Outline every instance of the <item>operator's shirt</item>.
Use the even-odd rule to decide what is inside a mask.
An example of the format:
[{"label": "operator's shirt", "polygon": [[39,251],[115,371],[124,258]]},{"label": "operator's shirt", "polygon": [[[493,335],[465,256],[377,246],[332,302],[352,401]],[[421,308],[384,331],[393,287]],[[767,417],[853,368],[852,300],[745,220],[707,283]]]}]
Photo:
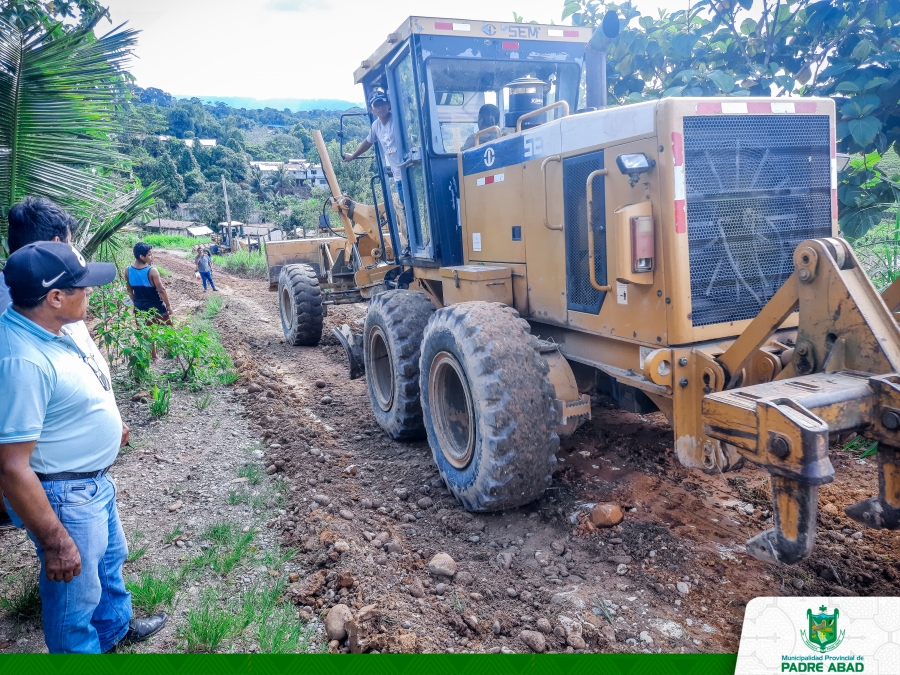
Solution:
[{"label": "operator's shirt", "polygon": [[375,144],[377,141],[383,154],[389,165],[395,181],[400,183],[401,177],[399,162],[399,148],[396,142],[393,121],[393,117],[391,117],[386,124],[382,124],[381,120],[377,119],[372,123],[370,132],[365,140],[371,144]]},{"label": "operator's shirt", "polygon": [[62,336],[55,335],[8,307],[0,317],[0,451],[3,444],[37,440],[36,447],[30,458],[31,469],[38,473],[81,472],[98,471],[111,465],[117,457],[122,433],[122,422],[112,389],[106,391],[90,365],[110,379],[109,369],[82,321],[64,326]]}]

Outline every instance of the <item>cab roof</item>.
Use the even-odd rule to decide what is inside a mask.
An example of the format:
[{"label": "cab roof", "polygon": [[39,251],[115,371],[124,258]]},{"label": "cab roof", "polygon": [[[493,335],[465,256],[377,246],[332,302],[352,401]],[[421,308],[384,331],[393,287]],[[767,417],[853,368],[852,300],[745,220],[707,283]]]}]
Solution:
[{"label": "cab roof", "polygon": [[588,43],[594,29],[587,27],[492,21],[410,16],[406,19],[395,32],[388,35],[386,40],[354,73],[354,83],[359,84],[372,68],[384,60],[397,46],[411,35],[434,35],[492,39],[504,41],[532,41]]}]

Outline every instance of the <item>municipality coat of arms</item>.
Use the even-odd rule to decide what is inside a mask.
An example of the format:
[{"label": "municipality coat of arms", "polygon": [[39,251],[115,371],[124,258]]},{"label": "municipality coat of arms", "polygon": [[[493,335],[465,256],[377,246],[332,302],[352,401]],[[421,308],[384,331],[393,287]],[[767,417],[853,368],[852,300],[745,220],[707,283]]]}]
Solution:
[{"label": "municipality coat of arms", "polygon": [[815,651],[823,653],[835,649],[844,639],[845,631],[838,631],[839,610],[835,608],[832,613],[827,613],[827,609],[824,605],[819,608],[818,613],[813,613],[812,609],[807,609],[808,631],[801,631],[801,636],[806,645]]}]

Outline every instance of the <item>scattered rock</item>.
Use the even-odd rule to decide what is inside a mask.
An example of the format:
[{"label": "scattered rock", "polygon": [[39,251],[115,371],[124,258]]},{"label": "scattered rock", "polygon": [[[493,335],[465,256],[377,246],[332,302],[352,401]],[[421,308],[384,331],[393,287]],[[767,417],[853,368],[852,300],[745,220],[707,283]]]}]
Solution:
[{"label": "scattered rock", "polygon": [[343,641],[347,636],[346,623],[352,619],[352,613],[349,607],[344,604],[337,604],[332,607],[325,616],[325,630],[329,640],[334,640]]},{"label": "scattered rock", "polygon": [[639,633],[639,638],[641,642],[651,646],[655,643],[651,635],[647,631],[643,631]]},{"label": "scattered rock", "polygon": [[342,509],[339,511],[339,515],[344,519],[350,521],[352,521],[354,517],[352,512],[346,509]]},{"label": "scattered rock", "polygon": [[409,593],[412,597],[417,598],[422,598],[426,595],[421,581],[417,577],[413,577],[409,583]]},{"label": "scattered rock", "polygon": [[691,589],[689,583],[682,581],[676,582],[676,588],[679,594],[685,596],[689,594]]},{"label": "scattered rock", "polygon": [[422,498],[417,501],[417,506],[422,510],[432,507],[433,503],[432,499],[426,496]]},{"label": "scattered rock", "polygon": [[457,568],[456,562],[446,553],[437,553],[428,564],[428,569],[433,575],[438,576],[452,577],[456,574]]},{"label": "scattered rock", "polygon": [[626,565],[631,564],[632,560],[631,556],[610,556],[607,560],[612,563],[619,565],[620,564],[624,564]]},{"label": "scattered rock", "polygon": [[586,646],[585,640],[580,636],[574,635],[569,635],[566,639],[568,645],[575,650],[584,650]]},{"label": "scattered rock", "polygon": [[501,551],[497,556],[496,560],[501,567],[506,570],[510,569],[512,563],[513,557],[513,553],[506,551]]},{"label": "scattered rock", "polygon": [[327,506],[331,501],[329,497],[325,495],[319,494],[312,497],[313,501],[322,506]]},{"label": "scattered rock", "polygon": [[389,553],[401,553],[403,549],[399,543],[391,541],[393,542],[388,542],[385,546],[386,551]]},{"label": "scattered rock", "polygon": [[536,626],[539,631],[544,634],[550,634],[553,629],[548,619],[542,617],[537,620]]},{"label": "scattered rock", "polygon": [[514,598],[518,597],[518,592],[516,589],[512,588],[508,588],[506,592],[507,592],[507,594],[510,598]]},{"label": "scattered rock", "polygon": [[326,383],[324,380],[318,379],[314,382],[316,387],[321,389],[326,387]]},{"label": "scattered rock", "polygon": [[341,553],[348,551],[350,547],[347,541],[339,540],[334,543],[333,549],[338,552]]},{"label": "scattered rock", "polygon": [[797,578],[793,578],[795,579],[792,579],[791,583],[794,587],[795,588],[799,590],[803,588],[804,583],[802,579]]},{"label": "scattered rock", "polygon": [[616,569],[616,573],[621,576],[623,576],[627,573],[628,569],[626,564],[619,564]]},{"label": "scattered rock", "polygon": [[151,391],[139,391],[132,395],[131,400],[133,402],[137,402],[146,403],[153,398]]},{"label": "scattered rock", "polygon": [[168,506],[168,511],[170,512],[174,512],[182,508],[183,504],[182,500],[177,500],[177,501],[173,503]]},{"label": "scattered rock", "polygon": [[594,526],[599,527],[612,527],[620,523],[623,519],[623,513],[618,505],[611,503],[597,504],[591,511],[591,520]]},{"label": "scattered rock", "polygon": [[409,494],[407,488],[398,488],[394,490],[397,497],[404,501],[408,499]]},{"label": "scattered rock", "polygon": [[343,473],[353,476],[357,475],[358,471],[358,469],[356,465],[350,465],[346,467],[345,467],[343,471]]},{"label": "scattered rock", "polygon": [[289,585],[286,592],[298,604],[311,604],[314,602],[313,597],[325,586],[326,573],[323,569],[306,577],[304,580]]},{"label": "scattered rock", "polygon": [[498,620],[494,620],[492,624],[492,631],[496,637],[500,635],[502,631],[502,627],[499,621]]},{"label": "scattered rock", "polygon": [[534,653],[543,653],[546,648],[546,642],[544,637],[540,632],[529,630],[524,630],[519,634],[519,639],[529,647]]},{"label": "scattered rock", "polygon": [[447,585],[444,583],[437,583],[434,589],[435,594],[439,595],[443,595],[447,589]]},{"label": "scattered rock", "polygon": [[273,474],[277,471],[277,467],[273,464],[266,468],[266,472],[269,476]]},{"label": "scattered rock", "polygon": [[468,572],[462,571],[456,574],[454,578],[455,583],[461,586],[468,586],[474,582],[474,576]]},{"label": "scattered rock", "polygon": [[346,588],[352,587],[355,582],[355,580],[351,573],[346,571],[338,573],[337,579],[337,583],[339,587]]}]

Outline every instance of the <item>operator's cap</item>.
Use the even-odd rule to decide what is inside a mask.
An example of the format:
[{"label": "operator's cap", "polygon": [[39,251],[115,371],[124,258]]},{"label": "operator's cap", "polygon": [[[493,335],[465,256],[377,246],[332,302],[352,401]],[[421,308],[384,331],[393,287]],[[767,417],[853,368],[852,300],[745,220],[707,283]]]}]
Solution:
[{"label": "operator's cap", "polygon": [[29,244],[18,250],[10,256],[4,269],[4,277],[13,298],[34,300],[44,296],[53,289],[63,289],[105,285],[113,281],[116,275],[116,266],[111,263],[87,263],[82,255],[70,244],[59,242],[39,242]]},{"label": "operator's cap", "polygon": [[380,102],[384,102],[389,103],[389,99],[387,95],[384,91],[380,90],[376,90],[370,95],[369,102],[370,107]]}]

